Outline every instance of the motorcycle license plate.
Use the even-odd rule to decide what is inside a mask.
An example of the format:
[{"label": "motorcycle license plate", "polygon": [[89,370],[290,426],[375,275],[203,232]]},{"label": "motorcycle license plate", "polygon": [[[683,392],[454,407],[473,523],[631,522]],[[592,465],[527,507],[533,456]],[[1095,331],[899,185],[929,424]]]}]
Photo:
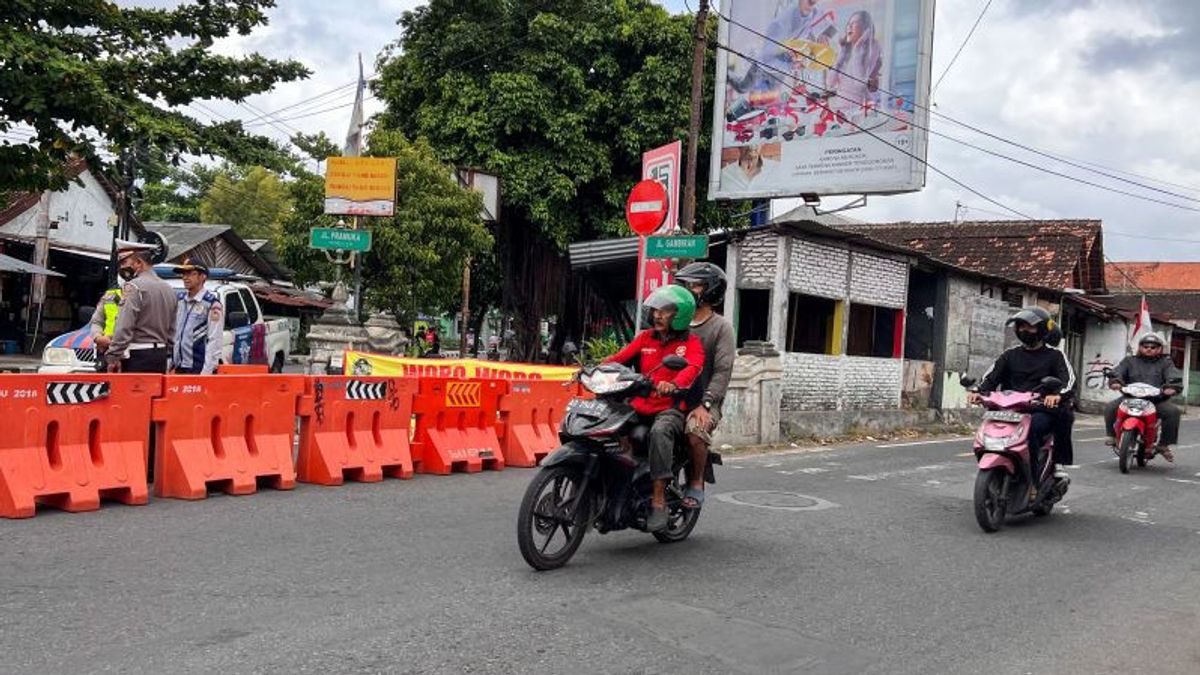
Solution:
[{"label": "motorcycle license plate", "polygon": [[607,413],[607,405],[599,400],[589,399],[573,399],[567,406],[567,412],[577,412],[583,414],[601,415]]},{"label": "motorcycle license plate", "polygon": [[1017,412],[1009,411],[990,411],[984,414],[984,420],[997,421],[1015,423],[1019,423],[1022,418],[1022,414]]}]

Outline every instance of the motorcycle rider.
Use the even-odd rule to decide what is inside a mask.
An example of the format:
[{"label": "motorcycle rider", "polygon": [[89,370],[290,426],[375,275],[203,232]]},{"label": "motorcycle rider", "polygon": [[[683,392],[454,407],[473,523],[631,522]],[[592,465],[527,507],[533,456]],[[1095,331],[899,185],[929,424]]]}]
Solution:
[{"label": "motorcycle rider", "polygon": [[[977,392],[969,393],[968,402],[977,405],[985,394],[997,390],[1032,392],[1039,389],[1043,378],[1053,375],[1064,384],[1058,392],[1045,392],[1042,401],[1045,408],[1032,411],[1029,438],[1034,476],[1040,475],[1041,461],[1040,452],[1044,439],[1060,425],[1060,405],[1064,396],[1073,390],[1075,380],[1073,370],[1062,352],[1048,346],[1045,341],[1055,326],[1055,322],[1047,311],[1038,306],[1021,310],[1010,318],[1005,325],[1013,325],[1016,336],[1022,344],[1004,352],[982,378]],[[1068,474],[1056,465],[1054,475],[1058,479],[1066,478]]]},{"label": "motorcycle rider", "polygon": [[690,326],[690,331],[701,339],[705,355],[705,366],[700,378],[700,386],[695,388],[691,401],[695,406],[687,418],[686,431],[692,464],[684,500],[684,508],[699,509],[704,501],[704,476],[713,433],[722,416],[722,406],[732,373],[736,351],[735,333],[732,323],[725,317],[715,312],[714,307],[722,302],[727,285],[726,275],[718,265],[705,262],[696,262],[686,266],[675,275],[675,283],[688,289],[696,299],[697,309]]},{"label": "motorcycle rider", "polygon": [[[1150,331],[1139,339],[1137,354],[1125,357],[1109,375],[1109,387],[1117,392],[1126,384],[1141,383],[1160,388],[1164,397],[1175,396],[1179,391],[1178,387],[1181,381],[1181,374],[1169,356],[1164,353],[1165,342],[1159,334]],[[1158,441],[1157,452],[1170,462],[1175,462],[1170,446],[1177,444],[1181,413],[1177,406],[1164,399],[1160,402],[1156,401],[1155,406],[1162,421],[1162,432]],[[1107,445],[1116,445],[1115,423],[1118,409],[1125,396],[1121,396],[1109,403],[1105,409]]]},{"label": "motorcycle rider", "polygon": [[[644,303],[652,327],[638,334],[627,346],[603,361],[633,367],[635,361],[638,372],[648,376],[656,388],[649,396],[632,398],[631,405],[643,420],[651,426],[647,442],[648,457],[653,485],[650,514],[647,520],[647,530],[653,532],[664,530],[668,523],[665,495],[666,481],[672,478],[674,451],[677,441],[684,435],[686,414],[691,408],[685,400],[677,400],[675,395],[692,387],[702,372],[705,362],[703,346],[699,338],[688,330],[696,309],[693,294],[679,286],[670,285],[657,288]],[[687,360],[689,365],[676,373],[660,366],[666,356],[677,355]]]}]

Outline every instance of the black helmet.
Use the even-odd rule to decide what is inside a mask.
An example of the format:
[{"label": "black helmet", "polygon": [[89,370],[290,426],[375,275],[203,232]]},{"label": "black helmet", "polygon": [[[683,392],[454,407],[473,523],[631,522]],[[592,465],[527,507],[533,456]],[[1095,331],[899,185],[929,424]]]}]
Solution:
[{"label": "black helmet", "polygon": [[[1045,341],[1052,330],[1056,329],[1056,323],[1047,311],[1039,307],[1030,307],[1021,310],[1007,320],[1006,325],[1013,325],[1017,336],[1024,344],[1032,344]],[[1032,335],[1020,332],[1017,325],[1022,323],[1032,326],[1036,332]]]},{"label": "black helmet", "polygon": [[675,283],[685,287],[699,283],[704,285],[704,290],[697,296],[697,303],[715,306],[721,304],[725,294],[727,283],[725,272],[717,265],[705,262],[694,262],[681,269],[675,276]]}]

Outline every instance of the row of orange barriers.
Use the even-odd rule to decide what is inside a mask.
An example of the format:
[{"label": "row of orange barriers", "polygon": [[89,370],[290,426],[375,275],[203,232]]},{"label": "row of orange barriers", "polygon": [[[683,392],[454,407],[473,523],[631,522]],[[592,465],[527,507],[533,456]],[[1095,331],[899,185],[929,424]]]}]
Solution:
[{"label": "row of orange barriers", "polygon": [[96,510],[102,499],[144,505],[149,499],[148,467],[153,467],[153,495],[161,498],[204,499],[213,489],[236,495],[255,493],[260,487],[287,490],[302,482],[326,485],[410,478],[416,473],[442,474],[534,466],[558,445],[557,428],[567,403],[579,390],[559,382],[332,376],[266,375],[254,370],[214,376],[166,375],[0,375],[0,518],[32,517],[39,503],[71,511]]}]

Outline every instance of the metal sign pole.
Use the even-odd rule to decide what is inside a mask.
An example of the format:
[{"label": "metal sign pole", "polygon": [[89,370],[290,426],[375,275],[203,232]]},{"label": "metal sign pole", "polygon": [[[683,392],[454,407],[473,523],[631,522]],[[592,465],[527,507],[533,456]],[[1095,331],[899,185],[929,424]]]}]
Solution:
[{"label": "metal sign pole", "polygon": [[636,295],[636,311],[634,323],[635,327],[635,335],[641,332],[642,328],[643,300],[643,291],[645,283],[645,262],[646,240],[646,236],[639,236],[639,242],[638,269]]}]

